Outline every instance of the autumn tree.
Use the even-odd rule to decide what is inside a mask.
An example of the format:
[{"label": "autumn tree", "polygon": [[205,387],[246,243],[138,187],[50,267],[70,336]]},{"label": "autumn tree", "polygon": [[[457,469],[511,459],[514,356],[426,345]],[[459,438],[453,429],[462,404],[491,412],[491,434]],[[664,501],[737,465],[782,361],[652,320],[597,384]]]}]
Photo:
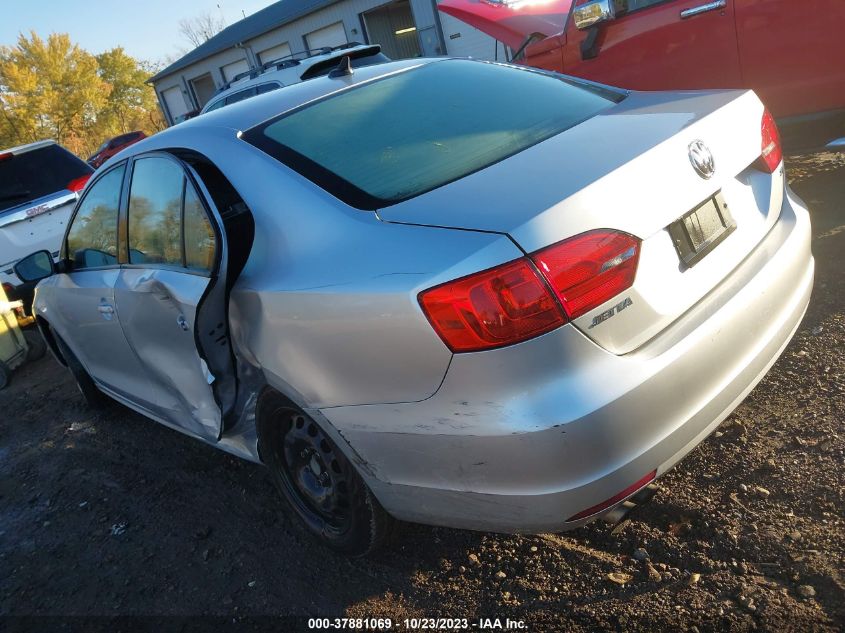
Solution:
[{"label": "autumn tree", "polygon": [[0,148],[51,138],[85,158],[108,137],[138,129],[151,133],[163,129],[164,124],[153,89],[145,83],[152,73],[118,47],[95,57],[72,42],[67,34],[52,34],[45,39],[31,32],[29,38],[22,34],[14,47],[0,47]]},{"label": "autumn tree", "polygon": [[98,113],[105,105],[109,89],[98,73],[97,59],[71,42],[67,34],[51,34],[45,41],[33,32],[29,39],[20,34],[16,47],[0,47],[0,99],[2,103],[2,120],[0,124],[0,147],[51,138],[62,144],[79,149],[86,145],[86,139],[95,133]]},{"label": "autumn tree", "polygon": [[122,47],[118,47],[97,56],[100,77],[109,87],[106,103],[98,115],[102,125],[117,134],[138,129],[143,129],[148,132],[163,130],[164,124],[153,89],[145,83],[152,73],[143,64],[126,54]]}]

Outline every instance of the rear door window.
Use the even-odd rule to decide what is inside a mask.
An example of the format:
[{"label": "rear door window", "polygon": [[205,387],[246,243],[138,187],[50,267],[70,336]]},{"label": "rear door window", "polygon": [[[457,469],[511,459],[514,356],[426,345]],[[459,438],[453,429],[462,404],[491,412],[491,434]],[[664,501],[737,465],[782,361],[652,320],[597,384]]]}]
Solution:
[{"label": "rear door window", "polygon": [[182,266],[181,231],[181,207],[185,176],[180,166],[167,158],[151,157],[139,159],[135,162],[130,189],[128,213],[129,259],[130,264],[163,264]]},{"label": "rear door window", "polygon": [[212,272],[216,251],[216,240],[214,231],[200,197],[179,163],[164,157],[152,156],[135,160],[130,189],[128,213],[129,263],[137,265],[162,265],[172,267],[183,267],[195,272],[208,273]]},{"label": "rear door window", "polygon": [[69,230],[67,240],[67,254],[72,270],[117,265],[117,235],[119,202],[125,169],[125,164],[113,169],[98,179],[90,188],[81,202]]},{"label": "rear door window", "polygon": [[93,169],[80,159],[58,145],[52,144],[40,148],[18,154],[5,154],[0,149],[0,213],[46,196],[64,191],[70,182],[82,176],[92,173]]},{"label": "rear door window", "polygon": [[184,206],[184,229],[185,263],[186,267],[195,271],[208,272],[212,271],[215,254],[215,234],[198,195],[190,183],[186,183]]}]

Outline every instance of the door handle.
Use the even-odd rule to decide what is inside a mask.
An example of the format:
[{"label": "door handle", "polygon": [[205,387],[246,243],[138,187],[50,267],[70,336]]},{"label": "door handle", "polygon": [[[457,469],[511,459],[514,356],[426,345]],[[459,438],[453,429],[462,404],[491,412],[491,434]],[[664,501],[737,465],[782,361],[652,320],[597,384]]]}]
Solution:
[{"label": "door handle", "polygon": [[104,302],[103,302],[98,305],[98,311],[105,320],[112,320],[115,311],[114,307]]},{"label": "door handle", "polygon": [[186,319],[183,314],[182,316],[181,313],[177,318],[177,323],[182,330],[186,331],[190,330]]},{"label": "door handle", "polygon": [[681,19],[686,19],[708,12],[726,8],[727,4],[727,0],[718,0],[695,7],[683,10],[680,14]]}]

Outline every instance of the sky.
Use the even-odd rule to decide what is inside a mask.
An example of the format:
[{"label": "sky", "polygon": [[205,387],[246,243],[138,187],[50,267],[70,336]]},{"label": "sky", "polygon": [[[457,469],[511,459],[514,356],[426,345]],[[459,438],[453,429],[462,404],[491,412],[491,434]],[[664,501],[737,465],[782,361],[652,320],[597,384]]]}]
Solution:
[{"label": "sky", "polygon": [[0,45],[12,46],[16,43],[19,33],[28,34],[33,31],[43,38],[53,32],[66,32],[74,42],[94,55],[121,45],[128,54],[141,60],[163,63],[168,56],[179,58],[181,50],[187,51],[193,48],[178,32],[178,21],[183,18],[191,18],[204,13],[222,16],[227,26],[274,2],[275,0],[0,0]]}]

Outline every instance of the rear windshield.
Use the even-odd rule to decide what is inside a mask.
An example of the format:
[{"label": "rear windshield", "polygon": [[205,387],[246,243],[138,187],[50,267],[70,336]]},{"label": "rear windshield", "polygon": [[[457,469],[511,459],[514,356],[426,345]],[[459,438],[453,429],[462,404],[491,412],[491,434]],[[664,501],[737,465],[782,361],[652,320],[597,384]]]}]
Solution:
[{"label": "rear windshield", "polygon": [[466,60],[448,60],[428,64],[331,95],[250,129],[243,138],[308,178],[337,197],[357,208],[376,209],[405,200],[466,176],[524,150],[570,128],[619,102],[625,95],[554,74]]},{"label": "rear windshield", "polygon": [[23,204],[65,189],[72,180],[93,172],[90,166],[60,146],[53,144],[41,148],[5,157],[0,150],[0,213]]}]

